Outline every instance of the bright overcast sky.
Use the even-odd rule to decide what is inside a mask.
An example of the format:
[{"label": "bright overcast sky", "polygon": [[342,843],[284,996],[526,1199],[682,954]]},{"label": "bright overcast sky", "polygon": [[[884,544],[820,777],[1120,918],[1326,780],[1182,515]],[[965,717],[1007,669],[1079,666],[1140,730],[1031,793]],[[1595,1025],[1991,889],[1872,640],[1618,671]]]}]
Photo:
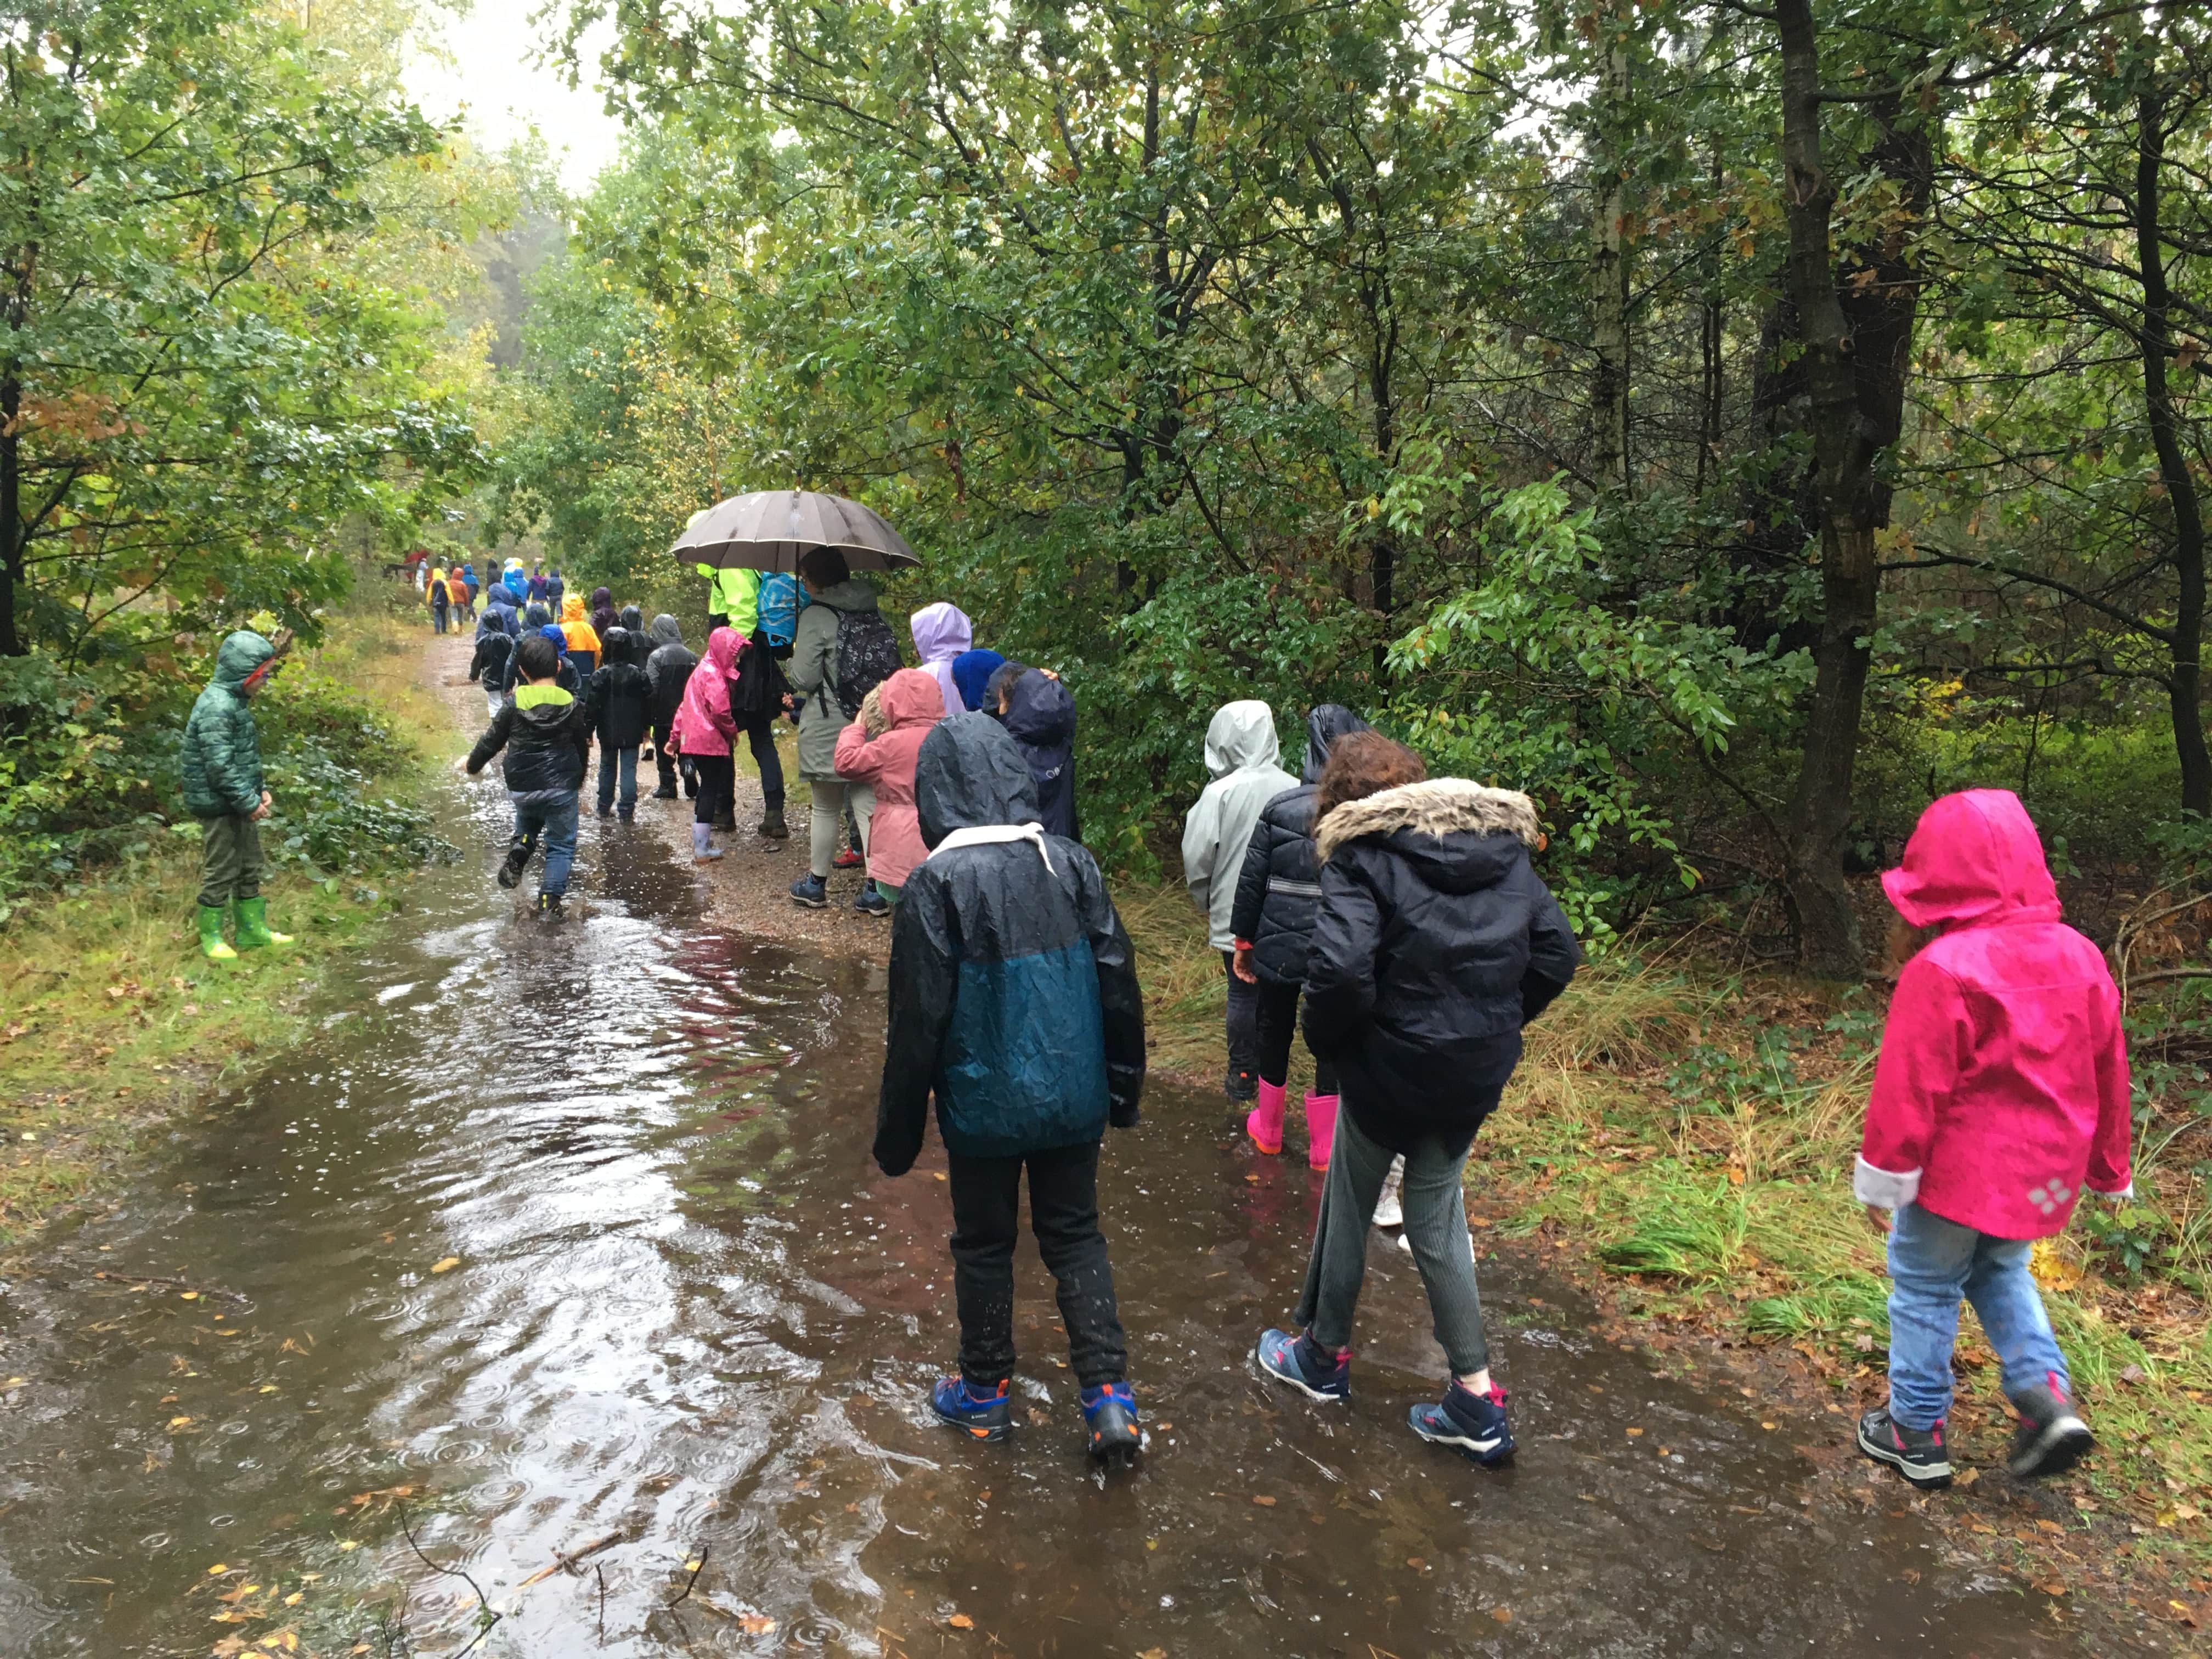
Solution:
[{"label": "bright overcast sky", "polygon": [[[499,151],[534,126],[544,137],[567,189],[580,193],[617,153],[623,132],[621,123],[604,112],[599,94],[588,86],[572,89],[556,71],[535,59],[544,33],[530,21],[544,0],[474,0],[467,15],[447,21],[443,34],[451,63],[416,57],[405,74],[408,88],[428,118],[444,124],[465,109],[465,127],[482,148]],[[597,58],[597,40],[587,35],[583,56],[587,65]]]}]

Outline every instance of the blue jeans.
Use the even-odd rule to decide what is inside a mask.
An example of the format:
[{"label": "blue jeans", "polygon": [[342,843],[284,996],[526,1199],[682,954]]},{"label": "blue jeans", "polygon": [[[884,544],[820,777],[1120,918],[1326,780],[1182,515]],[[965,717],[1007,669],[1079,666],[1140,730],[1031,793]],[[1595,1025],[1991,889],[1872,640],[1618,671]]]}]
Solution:
[{"label": "blue jeans", "polygon": [[602,743],[599,746],[597,799],[598,811],[605,815],[616,799],[617,780],[620,790],[620,805],[625,814],[634,810],[637,796],[636,770],[640,747],[635,745],[617,749]]},{"label": "blue jeans", "polygon": [[565,894],[577,845],[579,831],[578,797],[572,792],[559,804],[539,799],[514,802],[514,847],[535,848],[542,836],[545,857],[539,891],[557,898]]},{"label": "blue jeans", "polygon": [[1887,1251],[1893,1286],[1888,1300],[1891,1325],[1889,1374],[1892,1419],[1904,1426],[1927,1431],[1947,1418],[1953,1395],[1952,1358],[1962,1297],[1972,1304],[2001,1364],[2001,1387],[2012,1397],[2055,1376],[2070,1395],[2066,1367],[2029,1267],[2032,1243],[1987,1236],[1909,1204],[1897,1211]]}]

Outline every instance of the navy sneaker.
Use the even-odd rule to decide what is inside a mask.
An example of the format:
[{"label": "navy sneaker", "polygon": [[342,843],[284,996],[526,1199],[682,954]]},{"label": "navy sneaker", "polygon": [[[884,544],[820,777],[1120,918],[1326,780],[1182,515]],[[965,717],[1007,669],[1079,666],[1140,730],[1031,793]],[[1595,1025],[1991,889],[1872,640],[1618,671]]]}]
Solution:
[{"label": "navy sneaker", "polygon": [[892,908],[889,901],[870,884],[864,886],[854,902],[853,909],[862,915],[876,917],[889,916]]},{"label": "navy sneaker", "polygon": [[933,1386],[931,1407],[940,1420],[959,1428],[975,1439],[995,1443],[1006,1438],[1012,1430],[1008,1380],[1000,1381],[994,1393],[979,1394],[961,1376],[942,1378]]},{"label": "navy sneaker", "polygon": [[1886,1404],[1863,1415],[1856,1428],[1856,1444],[1863,1454],[1896,1470],[1910,1484],[1918,1490],[1940,1490],[1950,1486],[1954,1473],[1948,1457],[1943,1424],[1939,1422],[1931,1430],[1917,1430],[1895,1423]]},{"label": "navy sneaker", "polygon": [[1493,1384],[1486,1394],[1477,1395],[1455,1379],[1440,1402],[1416,1405],[1409,1413],[1408,1424],[1418,1437],[1428,1443],[1451,1446],[1483,1467],[1498,1467],[1511,1460],[1516,1449],[1508,1422],[1504,1391]]},{"label": "navy sneaker", "polygon": [[1082,1389],[1079,1398],[1086,1427],[1088,1455],[1095,1461],[1129,1462],[1141,1450],[1142,1438],[1132,1389],[1125,1381]]},{"label": "navy sneaker", "polygon": [[793,902],[805,907],[819,908],[827,907],[829,901],[825,880],[809,872],[793,883],[788,890]]},{"label": "navy sneaker", "polygon": [[1335,1358],[1333,1367],[1319,1347],[1304,1338],[1272,1328],[1262,1334],[1254,1350],[1254,1358],[1266,1374],[1301,1391],[1310,1399],[1325,1403],[1346,1399],[1349,1392],[1349,1349]]},{"label": "navy sneaker", "polygon": [[2036,1386],[2011,1399],[2021,1423],[2007,1459],[2008,1469],[2018,1479],[2033,1479],[2059,1474],[2071,1468],[2094,1446],[2094,1436],[2075,1410],[2064,1382],[2054,1372],[2045,1384]]}]

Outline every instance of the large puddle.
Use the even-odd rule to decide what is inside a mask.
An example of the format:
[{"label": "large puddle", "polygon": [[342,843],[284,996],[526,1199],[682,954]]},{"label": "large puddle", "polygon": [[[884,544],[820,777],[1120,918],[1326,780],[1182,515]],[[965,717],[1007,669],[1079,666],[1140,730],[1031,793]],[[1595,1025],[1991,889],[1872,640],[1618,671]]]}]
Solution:
[{"label": "large puddle", "polygon": [[[1086,1469],[1048,1279],[1025,1243],[1018,1302],[1026,1424],[1007,1446],[974,1446],[933,1425],[921,1398],[955,1351],[940,1151],[898,1182],[871,1166],[881,975],[718,933],[700,921],[694,878],[647,834],[587,821],[578,885],[592,914],[548,930],[491,884],[501,799],[488,789],[465,804],[480,859],[422,881],[415,926],[362,960],[316,1042],[196,1125],[113,1210],[53,1237],[40,1271],[0,1297],[0,1651],[11,1656],[455,1654],[481,1632],[476,1585],[500,1617],[475,1651],[536,1656],[785,1652],[1058,1655],[2030,1655],[2079,1651],[2012,1583],[1959,1568],[1901,1501],[1862,1516],[1805,1509],[1795,1435],[1840,1433],[1842,1419],[1762,1430],[1755,1414],[1651,1372],[1595,1334],[1571,1291],[1508,1263],[1486,1264],[1486,1294],[1524,1450],[1512,1472],[1490,1474],[1411,1440],[1402,1416],[1441,1370],[1411,1264],[1378,1253],[1363,1314],[1354,1401],[1331,1415],[1255,1379],[1245,1354],[1293,1301],[1317,1188],[1297,1163],[1246,1156],[1218,1097],[1156,1090],[1141,1131],[1109,1139],[1101,1184],[1150,1452],[1133,1475],[1103,1480]],[[621,1541],[525,1588],[532,1575],[611,1533]]]}]

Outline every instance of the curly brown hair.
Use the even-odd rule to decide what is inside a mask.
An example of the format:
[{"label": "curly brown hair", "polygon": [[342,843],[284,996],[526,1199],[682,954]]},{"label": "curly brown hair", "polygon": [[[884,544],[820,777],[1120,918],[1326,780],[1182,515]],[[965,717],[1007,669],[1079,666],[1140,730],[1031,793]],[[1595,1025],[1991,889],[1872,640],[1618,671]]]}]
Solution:
[{"label": "curly brown hair", "polygon": [[1425,780],[1427,775],[1425,762],[1415,752],[1374,731],[1359,731],[1340,737],[1331,747],[1319,784],[1314,820],[1316,825],[1337,806],[1394,787]]}]

